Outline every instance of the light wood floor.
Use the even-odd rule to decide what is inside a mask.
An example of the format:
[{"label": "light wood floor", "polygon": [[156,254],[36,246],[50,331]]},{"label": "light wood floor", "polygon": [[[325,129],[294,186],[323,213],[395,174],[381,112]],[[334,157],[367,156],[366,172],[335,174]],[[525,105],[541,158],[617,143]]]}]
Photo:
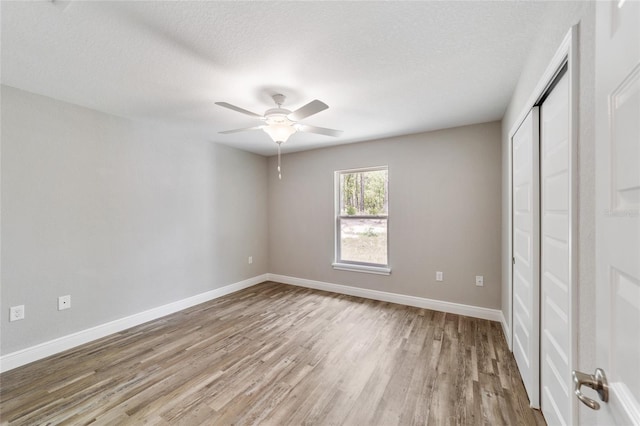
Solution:
[{"label": "light wood floor", "polygon": [[498,323],[438,312],[267,282],[5,373],[0,376],[1,424],[164,424],[365,425],[481,425],[528,425],[545,424],[539,412],[529,409],[523,385]]}]

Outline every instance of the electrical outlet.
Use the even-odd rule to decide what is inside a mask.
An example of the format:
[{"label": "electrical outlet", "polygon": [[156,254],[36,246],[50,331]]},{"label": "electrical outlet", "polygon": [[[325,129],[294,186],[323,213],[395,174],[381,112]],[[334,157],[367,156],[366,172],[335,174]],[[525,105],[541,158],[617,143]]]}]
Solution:
[{"label": "electrical outlet", "polygon": [[62,296],[58,297],[58,309],[59,311],[69,309],[71,308],[71,296],[69,295],[64,295],[66,296]]},{"label": "electrical outlet", "polygon": [[25,306],[23,305],[18,305],[20,306],[16,306],[10,307],[10,322],[21,320],[25,318]]},{"label": "electrical outlet", "polygon": [[484,284],[483,280],[483,276],[476,276],[475,278],[476,286],[483,286]]},{"label": "electrical outlet", "polygon": [[437,271],[436,274],[436,281],[443,281],[443,272],[441,271]]},{"label": "electrical outlet", "polygon": [[248,258],[248,264],[252,264],[253,262],[253,258],[254,257],[250,256]]}]

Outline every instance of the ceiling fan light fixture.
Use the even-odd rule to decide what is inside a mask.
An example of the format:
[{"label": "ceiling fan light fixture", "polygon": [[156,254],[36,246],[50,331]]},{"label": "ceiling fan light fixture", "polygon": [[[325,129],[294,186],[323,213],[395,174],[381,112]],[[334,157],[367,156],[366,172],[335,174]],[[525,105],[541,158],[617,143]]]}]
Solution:
[{"label": "ceiling fan light fixture", "polygon": [[267,125],[263,126],[263,130],[269,135],[274,142],[278,142],[285,143],[291,135],[297,131],[291,124],[287,123],[270,123]]}]

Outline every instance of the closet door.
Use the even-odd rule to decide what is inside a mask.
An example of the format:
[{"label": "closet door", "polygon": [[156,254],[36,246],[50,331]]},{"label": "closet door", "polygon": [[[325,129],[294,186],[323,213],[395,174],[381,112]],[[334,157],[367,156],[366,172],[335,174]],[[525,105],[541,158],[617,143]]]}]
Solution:
[{"label": "closet door", "polygon": [[539,282],[539,152],[539,132],[538,107],[534,107],[520,126],[512,139],[513,167],[512,183],[513,193],[513,280],[513,352],[525,386],[531,407],[539,408],[539,295],[540,291]]},{"label": "closet door", "polygon": [[541,369],[541,407],[548,424],[553,425],[567,425],[575,423],[572,417],[573,390],[571,379],[572,360],[571,319],[572,276],[571,263],[571,199],[572,195],[571,162],[571,149],[569,137],[570,120],[568,76],[565,72],[540,107],[541,219],[541,300],[541,351],[540,355]]}]

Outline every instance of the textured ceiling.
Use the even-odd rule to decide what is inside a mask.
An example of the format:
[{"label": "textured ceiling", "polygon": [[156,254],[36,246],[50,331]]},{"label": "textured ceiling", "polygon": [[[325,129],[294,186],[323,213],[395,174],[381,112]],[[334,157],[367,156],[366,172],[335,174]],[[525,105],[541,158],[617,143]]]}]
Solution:
[{"label": "textured ceiling", "polygon": [[3,84],[121,116],[182,123],[204,138],[268,156],[276,152],[276,146],[262,130],[221,136],[219,131],[256,125],[261,122],[215,105],[216,100],[228,102],[261,114],[273,105],[269,95],[280,92],[288,97],[284,107],[293,110],[316,98],[326,102],[331,108],[302,121],[307,124],[344,130],[340,138],[297,133],[282,147],[288,152],[501,119],[546,9],[545,2],[435,2],[219,2],[208,1],[140,2],[53,1],[1,2],[1,80]]}]

